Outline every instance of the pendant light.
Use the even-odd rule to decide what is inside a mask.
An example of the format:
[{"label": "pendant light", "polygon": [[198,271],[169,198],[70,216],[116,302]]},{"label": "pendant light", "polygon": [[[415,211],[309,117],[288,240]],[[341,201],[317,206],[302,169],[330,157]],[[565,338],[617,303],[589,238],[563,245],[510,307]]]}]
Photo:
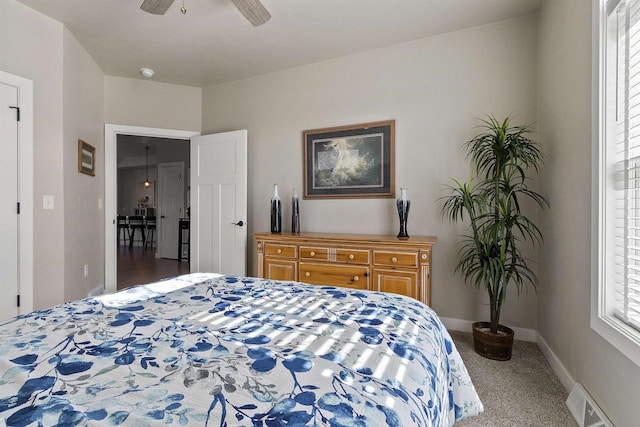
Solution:
[{"label": "pendant light", "polygon": [[145,147],[146,153],[146,179],[143,184],[145,188],[146,187],[147,188],[151,186],[151,183],[148,178],[148,169],[149,163],[148,159],[149,155],[149,146]]}]

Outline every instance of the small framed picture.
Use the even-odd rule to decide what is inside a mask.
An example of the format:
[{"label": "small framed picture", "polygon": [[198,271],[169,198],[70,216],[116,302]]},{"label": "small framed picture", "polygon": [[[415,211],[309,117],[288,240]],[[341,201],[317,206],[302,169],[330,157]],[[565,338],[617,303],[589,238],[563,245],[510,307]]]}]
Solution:
[{"label": "small framed picture", "polygon": [[395,120],[303,131],[304,172],[304,199],[323,198],[394,198],[394,152]]},{"label": "small framed picture", "polygon": [[78,171],[91,176],[95,176],[95,147],[94,147],[80,139],[78,141]]}]

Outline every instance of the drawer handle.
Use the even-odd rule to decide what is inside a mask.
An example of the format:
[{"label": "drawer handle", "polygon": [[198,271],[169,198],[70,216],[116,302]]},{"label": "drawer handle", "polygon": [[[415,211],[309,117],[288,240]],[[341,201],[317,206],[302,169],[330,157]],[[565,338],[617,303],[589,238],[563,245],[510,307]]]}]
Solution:
[{"label": "drawer handle", "polygon": [[312,251],[308,254],[312,257],[313,257],[317,254],[313,251]]},{"label": "drawer handle", "polygon": [[391,260],[394,264],[395,263],[399,260],[395,257],[392,257]]},{"label": "drawer handle", "polygon": [[356,257],[352,254],[349,254],[348,258],[351,260],[352,260]]},{"label": "drawer handle", "polygon": [[310,277],[311,273],[307,271],[306,273],[305,271],[305,277]]},{"label": "drawer handle", "polygon": [[282,253],[282,249],[278,248],[280,249],[277,249],[277,253],[279,254]]},{"label": "drawer handle", "polygon": [[359,281],[359,277],[358,276],[354,276],[353,278],[353,282],[357,282]]},{"label": "drawer handle", "polygon": [[422,254],[421,258],[423,259],[427,259],[427,254]]}]

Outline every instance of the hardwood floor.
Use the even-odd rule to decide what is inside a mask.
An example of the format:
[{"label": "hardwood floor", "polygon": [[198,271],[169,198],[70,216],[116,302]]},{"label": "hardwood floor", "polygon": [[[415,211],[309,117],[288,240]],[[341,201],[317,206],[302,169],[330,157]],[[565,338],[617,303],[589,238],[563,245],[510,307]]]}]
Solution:
[{"label": "hardwood floor", "polygon": [[190,264],[185,261],[179,262],[176,260],[155,258],[155,249],[148,249],[145,251],[140,247],[129,248],[128,246],[119,246],[117,256],[117,289],[123,289],[130,286],[149,283],[160,279],[190,273]]}]

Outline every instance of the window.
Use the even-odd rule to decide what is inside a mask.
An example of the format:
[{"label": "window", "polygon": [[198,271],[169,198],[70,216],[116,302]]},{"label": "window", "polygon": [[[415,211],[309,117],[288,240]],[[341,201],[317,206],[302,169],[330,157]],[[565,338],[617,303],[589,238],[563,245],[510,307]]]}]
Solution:
[{"label": "window", "polygon": [[609,0],[600,12],[602,16],[597,58],[602,58],[599,68],[599,121],[601,129],[597,133],[597,146],[598,206],[594,216],[597,220],[596,231],[597,284],[593,294],[592,327],[640,366],[640,0]]}]

